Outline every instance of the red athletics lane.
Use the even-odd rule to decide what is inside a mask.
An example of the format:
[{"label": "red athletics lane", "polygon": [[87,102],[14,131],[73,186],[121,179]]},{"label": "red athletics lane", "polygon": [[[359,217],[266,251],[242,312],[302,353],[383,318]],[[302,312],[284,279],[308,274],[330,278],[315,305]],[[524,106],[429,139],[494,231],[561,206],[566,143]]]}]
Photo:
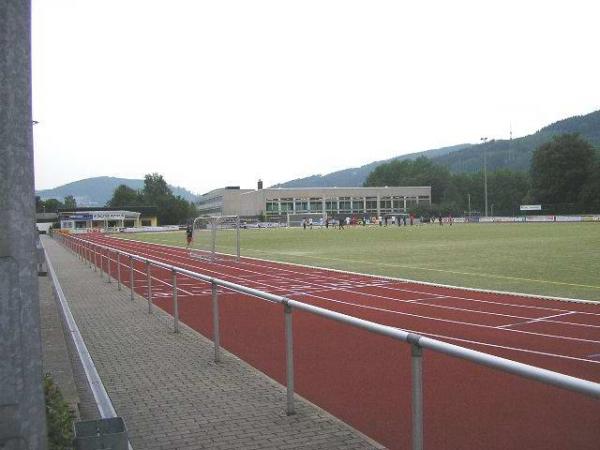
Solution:
[{"label": "red athletics lane", "polygon": [[[94,235],[83,235],[85,239],[201,273],[355,316],[437,338],[448,342],[600,383],[600,305],[557,301],[445,288],[244,258],[239,262],[223,260],[211,263],[194,258],[184,249]],[[424,352],[424,423],[425,449],[597,449],[600,441],[600,401],[429,351]],[[294,347],[296,392],[388,447],[402,449],[410,447],[410,347],[404,344],[306,313],[294,311]],[[253,297],[219,289],[222,346],[281,383],[285,385],[285,351],[282,307]],[[210,285],[179,275],[178,292],[180,319],[206,336],[212,337]],[[170,272],[153,268],[153,302],[168,312],[172,312]],[[136,292],[147,295],[145,267],[138,262],[135,273]],[[128,268],[122,265],[122,280],[129,280]],[[111,271],[116,275],[114,262]]]}]

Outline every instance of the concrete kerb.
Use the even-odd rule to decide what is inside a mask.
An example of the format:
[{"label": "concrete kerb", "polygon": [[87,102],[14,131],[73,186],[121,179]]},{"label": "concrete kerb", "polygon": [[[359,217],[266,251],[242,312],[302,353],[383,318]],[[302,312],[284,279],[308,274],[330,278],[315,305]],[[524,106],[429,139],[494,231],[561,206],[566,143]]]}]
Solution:
[{"label": "concrete kerb", "polygon": [[[158,322],[166,328],[170,337],[177,339],[183,339],[188,332],[210,345],[213,341],[181,321],[179,323],[179,333],[173,332],[173,316],[168,313],[161,308],[153,308],[151,313],[148,313],[147,304],[147,299],[142,295],[134,292],[134,306],[143,310],[144,314],[153,316]],[[211,359],[207,360],[207,364],[219,366],[225,366],[234,361],[245,369],[260,374],[271,385],[274,390],[278,390],[285,399],[286,387],[237,356],[220,346],[221,359],[218,363]],[[387,448],[374,440],[305,398],[294,392],[294,397],[298,400],[340,426],[359,437],[371,446],[378,449],[383,449]],[[282,417],[285,417],[285,403],[281,404]],[[123,290],[123,298],[128,298],[130,294]]]}]

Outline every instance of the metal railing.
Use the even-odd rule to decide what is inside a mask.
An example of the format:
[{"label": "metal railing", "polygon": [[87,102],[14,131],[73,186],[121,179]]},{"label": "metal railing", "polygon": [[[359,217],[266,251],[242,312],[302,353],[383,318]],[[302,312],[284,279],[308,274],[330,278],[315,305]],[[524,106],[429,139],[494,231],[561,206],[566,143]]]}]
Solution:
[{"label": "metal railing", "polygon": [[[600,383],[578,378],[455,345],[402,330],[297,301],[198,273],[103,245],[70,236],[60,235],[64,244],[85,262],[92,262],[92,253],[94,265],[99,267],[102,276],[103,258],[107,259],[107,267],[110,267],[111,253],[116,256],[118,286],[122,285],[120,265],[122,256],[127,257],[129,261],[131,300],[134,300],[134,261],[139,261],[146,265],[146,276],[151,280],[150,267],[155,266],[169,271],[172,275],[172,289],[174,332],[179,332],[179,319],[177,295],[177,274],[212,284],[212,293],[214,358],[216,362],[220,361],[220,336],[217,286],[252,296],[283,306],[285,333],[287,397],[286,411],[288,415],[295,414],[292,316],[294,310],[302,311],[397,340],[411,345],[412,403],[412,449],[419,450],[423,449],[423,353],[425,349],[462,359],[481,365],[589,396],[596,399],[600,399]],[[149,284],[147,301],[150,313],[152,305],[152,292]],[[110,282],[110,271],[107,276]]]},{"label": "metal railing", "polygon": [[[66,298],[52,264],[47,255],[46,250],[42,247],[45,265],[48,269],[52,283],[53,288],[59,303],[59,310],[62,316],[62,319],[71,337],[71,340],[83,369],[89,386],[95,401],[100,418],[105,419],[118,417],[114,407],[98,373],[91,356],[71,312]],[[128,449],[133,450],[131,443],[128,440]]]}]

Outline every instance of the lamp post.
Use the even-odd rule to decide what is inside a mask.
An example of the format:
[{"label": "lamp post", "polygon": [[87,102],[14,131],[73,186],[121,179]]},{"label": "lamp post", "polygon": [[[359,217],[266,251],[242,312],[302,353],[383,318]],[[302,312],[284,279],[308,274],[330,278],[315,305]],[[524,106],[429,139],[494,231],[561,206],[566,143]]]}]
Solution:
[{"label": "lamp post", "polygon": [[487,154],[485,145],[488,139],[487,137],[484,137],[480,138],[480,142],[481,140],[483,146],[484,164],[484,191],[485,213],[485,217],[488,217],[488,205],[487,182]]}]

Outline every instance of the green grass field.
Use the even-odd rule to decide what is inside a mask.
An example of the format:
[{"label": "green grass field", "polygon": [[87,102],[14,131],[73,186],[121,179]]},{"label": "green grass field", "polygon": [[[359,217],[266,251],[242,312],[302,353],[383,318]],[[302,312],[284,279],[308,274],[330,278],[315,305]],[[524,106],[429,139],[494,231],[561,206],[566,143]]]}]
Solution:
[{"label": "green grass field", "polygon": [[[461,286],[600,301],[600,223],[560,223],[532,224],[480,224],[428,225],[408,227],[348,227],[344,230],[330,229],[266,229],[241,231],[242,255],[288,262]],[[185,246],[185,231],[180,232],[133,234],[126,237],[138,240],[172,245]],[[224,230],[218,249],[225,252],[233,252],[233,232]]]}]

